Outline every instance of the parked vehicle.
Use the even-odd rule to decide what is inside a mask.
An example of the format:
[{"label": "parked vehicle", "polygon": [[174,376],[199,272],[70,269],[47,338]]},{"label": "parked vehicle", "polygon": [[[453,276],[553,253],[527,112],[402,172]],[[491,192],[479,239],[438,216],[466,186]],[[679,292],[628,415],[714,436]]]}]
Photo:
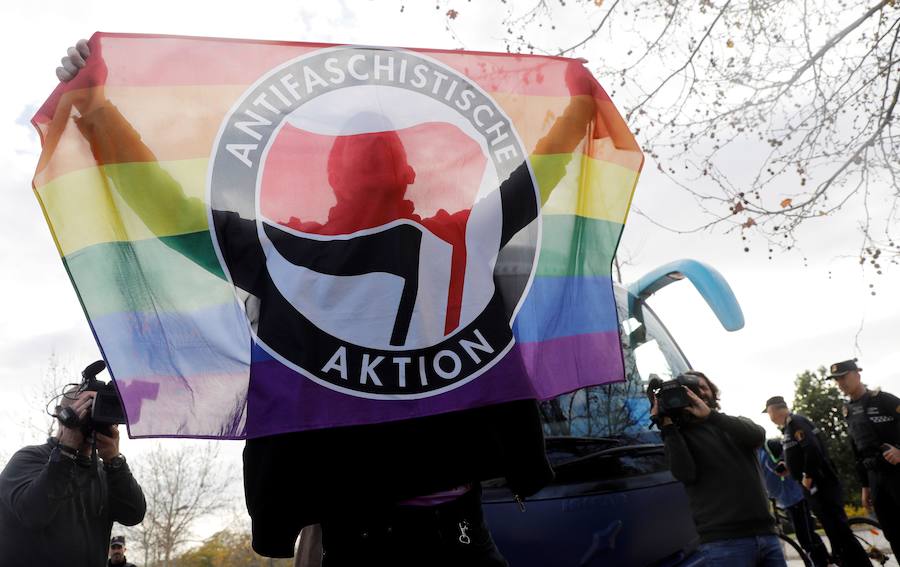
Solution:
[{"label": "parked vehicle", "polygon": [[615,286],[626,374],[625,382],[582,389],[541,404],[548,452],[557,474],[555,481],[525,502],[526,514],[500,480],[484,483],[484,511],[497,545],[513,567],[676,566],[685,567],[702,564],[694,551],[698,542],[683,486],[670,475],[658,432],[648,430],[650,408],[644,390],[652,374],[666,380],[692,368],[683,352],[645,300],[668,284],[684,279],[690,280],[727,330],[736,331],[744,326],[742,311],[725,279],[715,269],[695,260],[682,260],[662,266],[627,287]]}]

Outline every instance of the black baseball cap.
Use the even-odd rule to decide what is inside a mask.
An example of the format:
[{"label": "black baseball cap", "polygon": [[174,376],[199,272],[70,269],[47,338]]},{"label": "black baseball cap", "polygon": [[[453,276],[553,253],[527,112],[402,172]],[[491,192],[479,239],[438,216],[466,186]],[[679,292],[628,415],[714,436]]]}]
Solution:
[{"label": "black baseball cap", "polygon": [[111,537],[110,546],[118,545],[125,546],[125,536],[121,535]]},{"label": "black baseball cap", "polygon": [[862,369],[856,365],[857,359],[856,358],[835,363],[830,366],[830,372],[827,378],[834,378],[843,376],[852,371],[862,371]]},{"label": "black baseball cap", "polygon": [[765,414],[770,406],[782,406],[787,407],[787,404],[785,400],[782,396],[774,396],[769,398],[766,402],[765,409],[761,412]]}]

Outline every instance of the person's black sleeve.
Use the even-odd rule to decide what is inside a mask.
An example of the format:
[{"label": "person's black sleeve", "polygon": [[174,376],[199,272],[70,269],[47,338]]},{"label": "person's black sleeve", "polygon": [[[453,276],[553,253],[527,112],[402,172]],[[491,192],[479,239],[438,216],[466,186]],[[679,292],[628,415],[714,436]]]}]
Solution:
[{"label": "person's black sleeve", "polygon": [[893,415],[895,419],[892,423],[894,426],[892,434],[893,435],[883,441],[888,443],[900,447],[900,398],[892,394],[883,391],[882,390],[876,398],[876,401],[884,415]]},{"label": "person's black sleeve", "polygon": [[867,488],[869,485],[868,476],[868,472],[863,463],[862,458],[852,437],[849,438],[849,439],[855,462],[855,472],[862,487]]},{"label": "person's black sleeve", "polygon": [[798,472],[801,479],[804,472],[807,476],[820,480],[823,466],[823,456],[817,442],[817,438],[815,433],[813,424],[807,419],[800,416],[794,416],[793,420],[796,424],[795,435],[798,431],[803,433],[794,438],[798,443],[802,457],[802,471]]},{"label": "person's black sleeve", "polygon": [[554,189],[566,175],[566,170],[575,149],[589,136],[591,120],[595,117],[596,105],[593,98],[584,96],[573,96],[562,115],[557,118],[546,135],[539,140],[531,157],[522,156],[522,163],[500,186],[503,205],[503,228],[501,236],[501,246],[505,245],[511,238],[534,219],[539,209],[539,204],[535,201],[533,181],[526,160],[530,158],[537,171],[535,175],[539,178],[540,206],[545,203]]},{"label": "person's black sleeve", "polygon": [[662,435],[665,451],[672,474],[675,478],[685,484],[691,484],[697,481],[697,473],[695,461],[682,435],[677,426],[673,425],[667,425],[662,428]]},{"label": "person's black sleeve", "polygon": [[124,463],[121,467],[114,469],[106,469],[106,475],[111,519],[123,525],[130,526],[136,525],[143,520],[146,510],[146,502],[141,488],[129,469],[128,464]]},{"label": "person's black sleeve", "polygon": [[738,445],[753,449],[760,448],[765,441],[765,430],[751,420],[745,417],[739,417],[729,416],[720,412],[713,410],[708,418],[709,422],[728,434]]},{"label": "person's black sleeve", "polygon": [[66,502],[76,496],[77,490],[74,480],[76,464],[73,460],[63,456],[57,460],[48,462],[46,454],[36,448],[29,447],[19,451],[11,458],[0,476],[0,499],[22,524],[30,529],[40,529],[48,525]]},{"label": "person's black sleeve", "polygon": [[[154,234],[160,236],[161,241],[216,276],[224,278],[217,261],[206,250],[182,246],[179,240],[162,238],[167,235],[196,233],[208,230],[208,222],[205,202],[201,199],[188,196],[179,182],[167,171],[160,167],[154,154],[131,124],[111,102],[107,102],[75,120],[75,124],[89,144],[96,163],[105,166],[103,172],[109,185],[116,191]],[[119,164],[133,164],[132,170],[140,164],[140,175],[129,173]],[[246,228],[255,232],[255,225]]]}]

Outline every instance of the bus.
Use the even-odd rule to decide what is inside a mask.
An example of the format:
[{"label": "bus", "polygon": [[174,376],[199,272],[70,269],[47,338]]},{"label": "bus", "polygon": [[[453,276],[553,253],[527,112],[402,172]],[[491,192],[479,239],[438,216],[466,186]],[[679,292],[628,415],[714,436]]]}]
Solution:
[{"label": "bus", "polygon": [[651,378],[671,379],[692,368],[687,358],[647,301],[653,294],[670,284],[684,280],[690,281],[727,331],[736,331],[744,326],[743,313],[727,281],[714,268],[695,260],[680,260],[659,267],[628,286],[614,284],[625,368],[625,382],[581,389],[540,404],[549,460],[556,471],[556,480],[523,503],[517,502],[502,479],[483,482],[484,515],[497,545],[510,564],[518,567],[667,566],[691,567],[702,563],[695,550],[699,543],[684,488],[669,472],[658,430],[650,430],[650,405],[644,389]]}]

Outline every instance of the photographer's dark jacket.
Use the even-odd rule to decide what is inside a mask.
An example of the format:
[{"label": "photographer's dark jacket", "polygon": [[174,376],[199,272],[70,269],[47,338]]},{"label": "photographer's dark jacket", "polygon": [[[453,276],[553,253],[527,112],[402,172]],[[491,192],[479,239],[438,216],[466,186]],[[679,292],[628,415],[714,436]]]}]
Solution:
[{"label": "photographer's dark jacket", "polygon": [[891,465],[884,460],[881,445],[886,443],[900,448],[900,398],[889,393],[878,390],[868,390],[860,399],[849,402],[846,407],[846,416],[851,440],[851,444],[857,463],[857,475],[863,487],[870,486],[869,472],[876,474],[883,473],[900,476],[900,466]]},{"label": "photographer's dark jacket", "polygon": [[70,459],[53,450],[57,440],[51,439],[44,445],[25,447],[14,454],[0,475],[0,564],[4,567],[29,567],[33,566],[100,567],[106,565],[111,529],[114,521],[124,525],[135,525],[143,519],[146,507],[142,491],[126,464],[115,470],[107,470],[98,462],[95,467],[89,458]]},{"label": "photographer's dark jacket", "polygon": [[804,475],[812,478],[815,484],[837,485],[839,482],[836,470],[828,455],[827,448],[821,436],[820,430],[806,417],[796,414],[790,414],[782,430],[783,434],[782,443],[784,451],[784,460],[792,477],[797,481],[801,481]]},{"label": "photographer's dark jacket", "polygon": [[713,411],[706,420],[665,426],[662,431],[666,452],[673,476],[685,485],[694,521],[702,543],[714,541],[774,533],[774,523],[771,515],[756,451],[765,441],[765,430],[745,417],[734,417]]}]

